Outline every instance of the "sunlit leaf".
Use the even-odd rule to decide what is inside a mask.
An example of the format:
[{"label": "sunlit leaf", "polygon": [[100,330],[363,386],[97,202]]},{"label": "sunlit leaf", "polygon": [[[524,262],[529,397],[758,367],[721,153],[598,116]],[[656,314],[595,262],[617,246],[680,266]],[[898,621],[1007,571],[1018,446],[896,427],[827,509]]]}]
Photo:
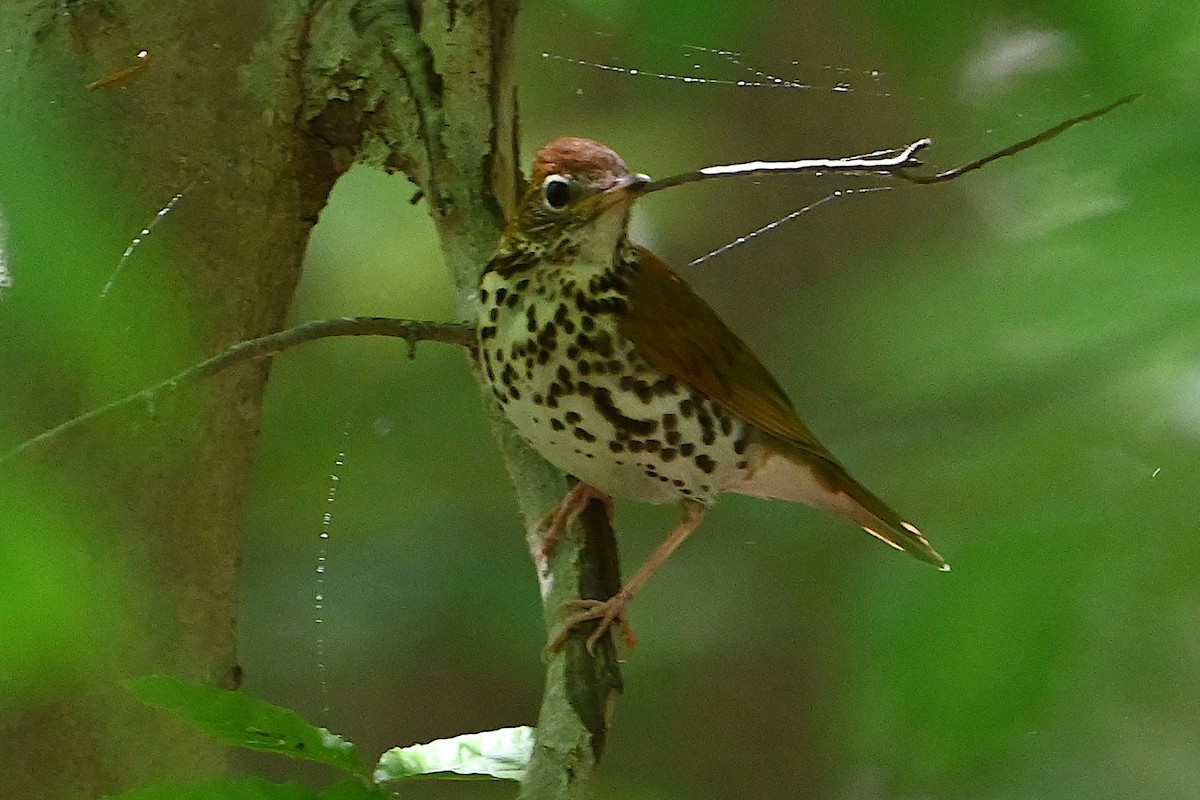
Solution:
[{"label": "sunlit leaf", "polygon": [[171,711],[227,744],[254,750],[320,762],[365,777],[366,770],[353,744],[341,737],[306,721],[293,711],[236,692],[182,682],[170,677],[154,675],[126,680],[126,686],[146,704]]},{"label": "sunlit leaf", "polygon": [[459,736],[406,747],[393,748],[383,754],[373,776],[377,783],[423,776],[452,779],[479,779],[488,778],[520,781],[523,777],[533,749],[534,728],[522,726]]}]

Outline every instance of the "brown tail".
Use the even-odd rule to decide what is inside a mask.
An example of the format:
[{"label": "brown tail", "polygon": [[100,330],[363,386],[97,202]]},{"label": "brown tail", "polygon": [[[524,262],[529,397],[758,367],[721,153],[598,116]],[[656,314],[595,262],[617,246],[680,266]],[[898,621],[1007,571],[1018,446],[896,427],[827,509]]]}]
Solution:
[{"label": "brown tail", "polygon": [[892,547],[906,552],[920,560],[933,565],[942,571],[950,571],[950,566],[914,525],[904,520],[884,502],[847,474],[840,489],[854,501],[855,507],[844,512],[869,533]]},{"label": "brown tail", "polygon": [[744,479],[727,486],[726,490],[754,496],[800,502],[846,516],[860,525],[869,533],[888,544],[944,571],[950,570],[946,561],[929,543],[914,525],[904,520],[884,502],[850,476],[840,464],[824,451],[774,438],[764,436],[766,455]]}]

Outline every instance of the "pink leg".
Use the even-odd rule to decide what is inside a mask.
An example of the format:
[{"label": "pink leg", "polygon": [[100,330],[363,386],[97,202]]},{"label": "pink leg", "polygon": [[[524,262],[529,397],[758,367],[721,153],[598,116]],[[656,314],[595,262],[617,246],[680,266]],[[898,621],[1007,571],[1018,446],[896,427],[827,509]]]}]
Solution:
[{"label": "pink leg", "polygon": [[576,600],[572,604],[586,609],[568,619],[560,631],[546,648],[549,653],[557,652],[564,646],[572,630],[581,623],[593,620],[599,622],[585,642],[589,652],[593,652],[597,641],[616,623],[621,627],[628,649],[633,650],[636,646],[637,640],[628,621],[626,611],[634,597],[657,570],[687,537],[699,527],[707,511],[707,507],[695,501],[685,501],[682,508],[683,515],[681,521],[638,569],[625,585],[617,594],[605,601],[593,600]]},{"label": "pink leg", "polygon": [[592,499],[603,502],[610,524],[613,517],[613,504],[611,496],[582,481],[575,484],[558,504],[543,519],[540,526],[544,533],[540,542],[542,562],[549,558],[553,553],[558,541]]}]

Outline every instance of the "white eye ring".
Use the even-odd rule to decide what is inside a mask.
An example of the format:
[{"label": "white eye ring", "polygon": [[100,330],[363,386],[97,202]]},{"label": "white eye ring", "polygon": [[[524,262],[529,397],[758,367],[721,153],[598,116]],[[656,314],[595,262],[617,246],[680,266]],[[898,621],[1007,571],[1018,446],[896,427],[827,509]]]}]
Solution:
[{"label": "white eye ring", "polygon": [[546,208],[556,211],[560,211],[567,205],[571,198],[570,181],[564,176],[557,174],[553,174],[546,177],[542,186],[543,202]]}]

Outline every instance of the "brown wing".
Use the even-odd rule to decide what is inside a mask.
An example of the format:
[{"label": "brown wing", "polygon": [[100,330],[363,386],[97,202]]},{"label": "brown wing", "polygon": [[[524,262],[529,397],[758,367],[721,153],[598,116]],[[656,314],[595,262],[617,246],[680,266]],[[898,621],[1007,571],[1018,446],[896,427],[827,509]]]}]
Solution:
[{"label": "brown wing", "polygon": [[639,268],[629,287],[629,309],[620,326],[621,333],[634,343],[640,356],[656,368],[680,380],[707,397],[720,403],[763,430],[833,464],[838,462],[798,417],[784,391],[751,351],[723,322],[707,303],[692,291],[664,261],[643,247],[635,246],[639,260]]},{"label": "brown wing", "polygon": [[653,366],[687,384],[695,390],[729,408],[764,431],[816,459],[807,478],[815,478],[831,493],[829,502],[803,491],[807,481],[797,479],[798,495],[784,493],[765,495],[804,502],[844,513],[876,537],[946,571],[950,569],[941,555],[934,550],[919,531],[863,486],[852,478],[796,415],[784,391],[744,343],[728,329],[712,309],[677,276],[666,263],[644,248],[638,247],[639,271],[630,284],[628,313],[621,323],[620,332],[634,343],[640,356]]}]

